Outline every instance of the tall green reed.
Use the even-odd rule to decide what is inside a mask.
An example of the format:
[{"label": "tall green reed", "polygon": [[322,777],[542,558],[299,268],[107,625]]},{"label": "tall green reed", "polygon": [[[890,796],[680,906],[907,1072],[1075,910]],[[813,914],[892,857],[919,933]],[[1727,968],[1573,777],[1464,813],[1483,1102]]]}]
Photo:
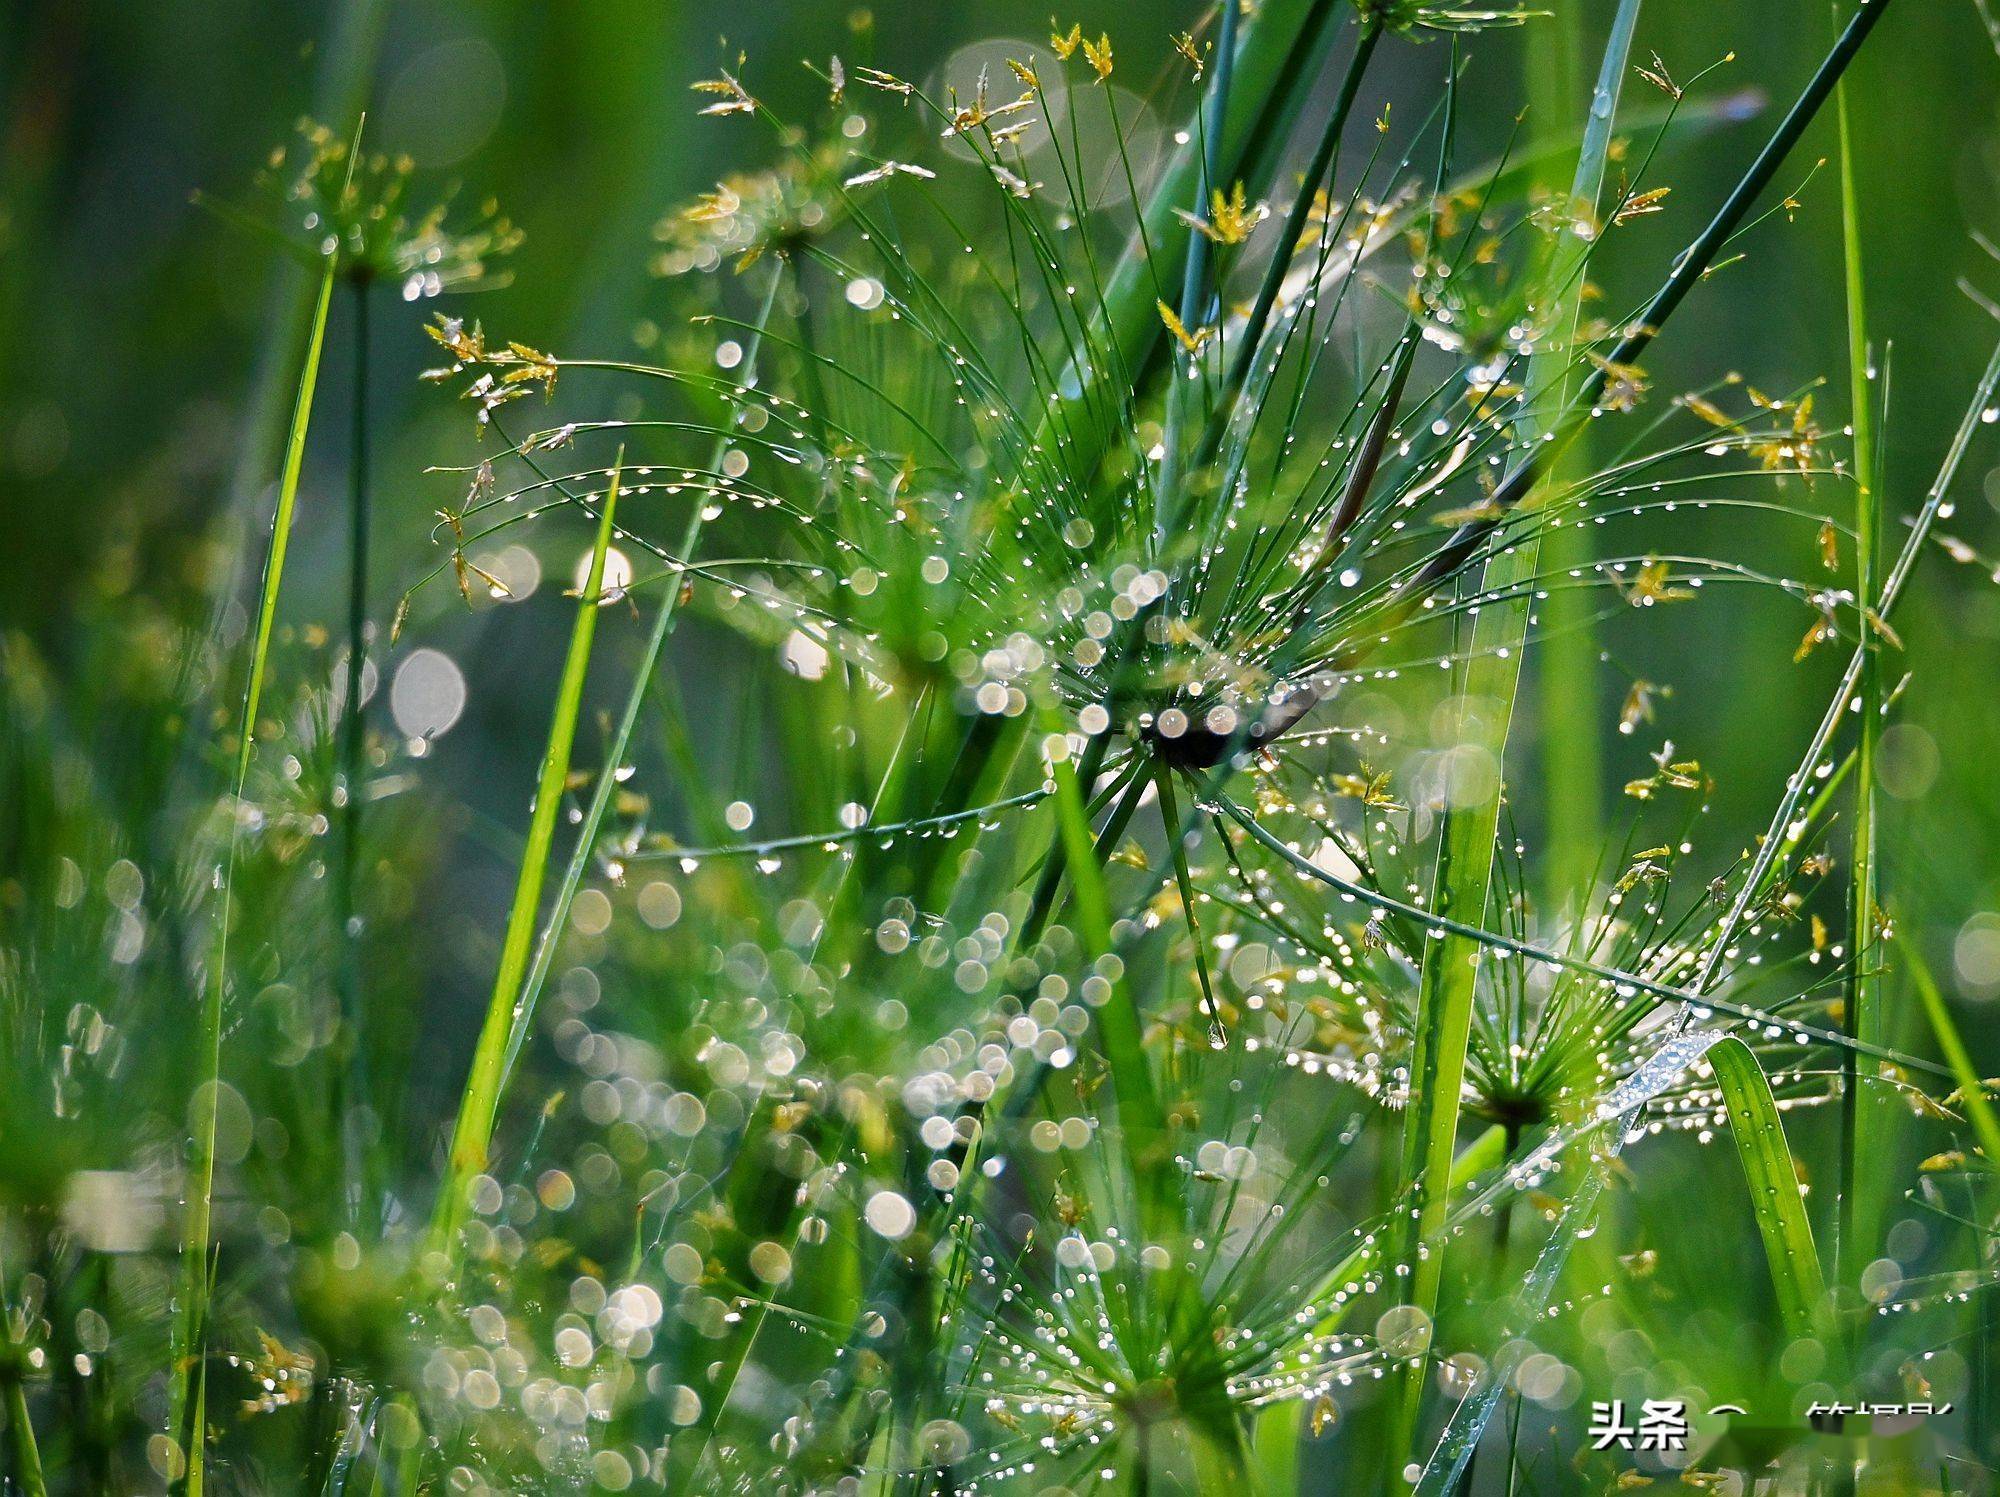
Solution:
[{"label": "tall green reed", "polygon": [[365,273],[349,275],[352,349],[348,467],[348,575],[344,688],[339,724],[339,790],[340,832],[333,873],[333,906],[341,1019],[340,1053],[334,1060],[333,1114],[343,1132],[345,1208],[358,1219],[373,1219],[377,1192],[362,1161],[372,1150],[372,1143],[358,1135],[373,1115],[369,1107],[361,942],[355,894],[361,857],[367,733],[365,668],[368,654],[369,564],[372,512],[369,433],[370,359],[369,300],[372,276]]},{"label": "tall green reed", "polygon": [[329,256],[322,271],[296,394],[250,644],[249,671],[238,719],[222,866],[217,870],[219,893],[215,934],[197,1028],[198,1079],[190,1100],[191,1147],[185,1193],[178,1314],[173,1337],[171,1435],[178,1443],[185,1491],[199,1493],[203,1485],[206,1436],[206,1348],[212,1278],[212,1229],[219,1095],[223,1070],[222,1044],[229,979],[228,954],[235,872],[245,817],[251,810],[246,798],[271,645],[328,316],[338,269],[337,257]]},{"label": "tall green reed", "polygon": [[[1544,896],[1553,908],[1582,894],[1594,875],[1604,832],[1600,632],[1590,595],[1582,590],[1556,589],[1543,604],[1546,637],[1539,642],[1538,703],[1543,725],[1539,736],[1545,781],[1562,789],[1548,800],[1549,881]],[[1558,5],[1543,23],[1528,30],[1525,54],[1531,123],[1543,139],[1560,139],[1588,122],[1589,99],[1583,88],[1586,7]],[[1589,525],[1553,527],[1542,542],[1542,553],[1552,573],[1589,567],[1594,549]],[[1554,482],[1589,468],[1591,436],[1585,431],[1557,470]],[[1552,169],[1542,179],[1551,190],[1563,186]]]},{"label": "tall green reed", "polygon": [[[1472,789],[1452,795],[1433,879],[1432,908],[1478,922],[1486,911],[1499,829],[1501,787],[1531,608],[1526,586],[1539,569],[1539,536],[1532,537],[1487,560],[1476,586],[1482,594],[1514,601],[1487,603],[1473,619],[1467,663],[1453,688],[1460,702],[1456,737],[1463,751],[1474,755]],[[1430,1321],[1436,1320],[1445,1255],[1441,1244],[1419,1255],[1415,1244],[1436,1239],[1448,1201],[1442,1190],[1424,1183],[1444,1180],[1455,1144],[1478,962],[1484,954],[1478,943],[1448,937],[1425,946],[1411,1071],[1412,1103],[1405,1124],[1399,1183],[1414,1199],[1402,1257],[1413,1263],[1404,1301]],[[1552,388],[1561,411],[1561,372],[1569,368],[1578,319],[1583,265],[1589,242],[1578,233],[1579,216],[1595,218],[1601,196],[1618,102],[1640,6],[1637,0],[1623,0],[1615,15],[1592,94],[1580,157],[1545,293],[1554,307],[1547,334],[1556,346],[1530,362],[1530,399],[1547,401]],[[1398,1421],[1391,1436],[1391,1459],[1413,1446],[1427,1369],[1419,1361],[1403,1373]]]},{"label": "tall green reed", "polygon": [[[1854,494],[1854,595],[1865,610],[1875,607],[1882,470],[1876,442],[1875,382],[1868,326],[1862,206],[1856,179],[1854,119],[1850,103],[1851,84],[1844,81],[1836,92],[1847,365]],[[1879,638],[1865,617],[1860,640],[1865,656],[1857,689],[1856,783],[1846,932],[1851,959],[1845,1015],[1846,1030],[1858,1039],[1881,1044],[1888,1030],[1881,1011],[1883,988],[1877,968],[1885,954],[1877,896],[1877,756],[1882,714]],[[1875,1251],[1887,1140],[1878,1098],[1863,1092],[1852,1054],[1844,1057],[1838,1188],[1837,1276],[1843,1287],[1858,1288],[1858,1275]]]}]

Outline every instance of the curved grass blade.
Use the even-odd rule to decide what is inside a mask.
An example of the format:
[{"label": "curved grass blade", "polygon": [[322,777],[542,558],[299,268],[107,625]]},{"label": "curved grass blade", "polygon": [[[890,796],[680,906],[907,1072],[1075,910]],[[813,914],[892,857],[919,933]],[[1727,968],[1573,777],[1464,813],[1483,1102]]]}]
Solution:
[{"label": "curved grass blade", "polygon": [[1712,1045],[1707,1053],[1724,1099],[1786,1331],[1794,1339],[1810,1338],[1823,1328],[1825,1305],[1825,1282],[1793,1159],[1771,1089],[1752,1051],[1739,1039],[1730,1036]]}]

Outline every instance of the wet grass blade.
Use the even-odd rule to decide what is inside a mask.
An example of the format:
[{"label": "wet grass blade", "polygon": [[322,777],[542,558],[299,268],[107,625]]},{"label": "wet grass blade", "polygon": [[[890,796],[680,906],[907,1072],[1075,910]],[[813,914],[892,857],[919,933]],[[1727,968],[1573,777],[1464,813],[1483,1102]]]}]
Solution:
[{"label": "wet grass blade", "polygon": [[[1288,108],[1304,98],[1315,76],[1309,63],[1339,7],[1330,0],[1271,0],[1245,23],[1234,60],[1230,97],[1218,128],[1211,160],[1205,160],[1200,130],[1182,132],[1187,140],[1153,190],[1133,242],[1109,277],[1094,323],[1115,360],[1107,370],[1092,371],[1074,359],[1061,379],[1066,393],[1097,378],[1142,369],[1166,332],[1154,306],[1159,288],[1182,280],[1191,246],[1173,214],[1192,200],[1203,177],[1230,183],[1289,119]],[[1070,443],[1072,462],[1080,471],[1092,467],[1098,454],[1085,446],[1103,435],[1079,430]],[[1157,262],[1147,246],[1159,247]]]},{"label": "wet grass blade", "polygon": [[[1480,609],[1473,624],[1470,651],[1455,693],[1469,706],[1461,712],[1457,740],[1483,753],[1492,767],[1490,788],[1475,803],[1456,806],[1448,815],[1434,872],[1432,909],[1475,924],[1484,919],[1494,868],[1504,765],[1530,611],[1524,587],[1539,567],[1539,545],[1531,538],[1492,557],[1478,581],[1480,592],[1502,599]],[[1416,1208],[1404,1225],[1398,1260],[1412,1263],[1406,1302],[1434,1318],[1446,1257],[1439,1235],[1447,1205],[1446,1192],[1426,1183],[1446,1180],[1455,1144],[1480,953],[1478,943],[1449,936],[1426,946],[1420,977],[1411,1105],[1405,1126],[1400,1182]],[[1639,0],[1621,0],[1601,64],[1572,190],[1573,203],[1596,204],[1610,151],[1616,104],[1640,7]],[[1419,1362],[1402,1374],[1397,1431],[1390,1450],[1416,1456],[1413,1446],[1427,1369]],[[1553,284],[1564,288],[1559,325],[1575,321],[1582,278],[1566,274],[1588,245],[1566,233],[1552,263]],[[1416,1253],[1418,1243],[1433,1243],[1428,1253]],[[1566,363],[1567,351],[1552,356]]]},{"label": "wet grass blade", "polygon": [[[1142,1029],[1130,987],[1121,976],[1112,980],[1112,995],[1097,1012],[1100,1039],[1118,1104],[1121,1134],[1133,1177],[1144,1193],[1148,1234],[1158,1234],[1166,1223],[1177,1173],[1164,1155],[1166,1144],[1164,1117],[1143,1045]],[[1110,905],[1075,767],[1066,760],[1051,766],[1061,842],[1065,851],[1078,932],[1085,952],[1096,960],[1113,951]]]},{"label": "wet grass blade", "polygon": [[216,1110],[227,977],[228,940],[241,821],[240,811],[247,784],[304,454],[337,267],[330,259],[323,270],[295,400],[272,528],[266,551],[247,680],[238,721],[229,810],[231,818],[221,882],[216,939],[206,980],[199,1032],[199,1078],[191,1103],[192,1134],[182,1246],[181,1312],[174,1328],[172,1436],[183,1442],[185,1491],[198,1494],[203,1482],[203,1396],[216,1146]]},{"label": "wet grass blade", "polygon": [[[562,878],[517,1002],[506,1042],[499,1086],[503,1089],[533,1024],[533,1015],[617,785],[616,772],[622,766],[667,639],[675,627],[682,588],[669,585],[654,622]],[[692,560],[705,524],[703,504],[694,504],[676,554],[684,564]],[[754,381],[760,343],[754,334],[747,340],[738,383],[748,388]],[[757,321],[760,328],[769,317],[783,277],[774,273]],[[718,437],[707,468],[718,472],[730,441],[727,432]]]},{"label": "wet grass blade", "polygon": [[448,1257],[468,1202],[468,1191],[474,1177],[486,1168],[508,1046],[532,952],[543,887],[567,777],[601,598],[606,555],[612,532],[622,470],[622,451],[608,483],[585,583],[582,587],[542,760],[528,834],[503,939],[500,963],[454,1127],[445,1179],[433,1212],[428,1247]]},{"label": "wet grass blade", "polygon": [[[1870,380],[1861,213],[1854,171],[1854,140],[1846,81],[1836,91],[1850,410],[1855,490],[1855,597],[1875,606],[1880,481]],[[1884,1037],[1877,925],[1875,768],[1881,721],[1879,643],[1864,626],[1858,704],[1855,818],[1849,880],[1849,947],[1851,962],[1845,997],[1844,1028],[1853,1037],[1875,1043]],[[1843,1055],[1838,1227],[1836,1241],[1836,1275],[1843,1284],[1856,1285],[1863,1266],[1872,1258],[1879,1231],[1879,1165],[1884,1156],[1886,1116],[1876,1096],[1863,1094],[1853,1051]]]},{"label": "wet grass blade", "polygon": [[1825,1284],[1794,1161],[1770,1087],[1754,1054],[1741,1040],[1730,1036],[1712,1045],[1707,1057],[1720,1087],[1748,1185],[1754,1213],[1786,1331],[1794,1340],[1815,1336],[1824,1326]]},{"label": "wet grass blade", "polygon": [[[1542,608],[1546,637],[1540,646],[1539,684],[1545,726],[1541,735],[1547,783],[1562,786],[1564,792],[1548,799],[1549,876],[1545,892],[1550,909],[1587,894],[1603,843],[1603,770],[1599,712],[1600,632],[1592,600],[1579,590],[1552,588]],[[1531,124],[1539,119],[1542,129],[1573,134],[1589,125],[1587,102],[1578,98],[1583,84],[1585,13],[1582,7],[1567,7],[1527,31],[1525,53]],[[1551,574],[1590,566],[1596,546],[1590,525],[1552,527],[1543,540],[1543,558]],[[1556,467],[1558,478],[1589,471],[1591,433],[1586,429]],[[1558,191],[1566,150],[1538,174],[1540,185]]]}]

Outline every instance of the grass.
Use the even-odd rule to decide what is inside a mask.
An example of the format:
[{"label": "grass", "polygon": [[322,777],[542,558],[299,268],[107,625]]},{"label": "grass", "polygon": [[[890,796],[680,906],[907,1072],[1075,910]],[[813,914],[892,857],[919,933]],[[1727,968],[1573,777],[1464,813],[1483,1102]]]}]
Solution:
[{"label": "grass", "polygon": [[[1836,1394],[1954,1403],[1925,1428],[1952,1473],[1988,1466],[1995,1115],[1964,1009],[1984,948],[1896,918],[1922,879],[1893,853],[1935,606],[1916,566],[1968,490],[2000,376],[1995,354],[1916,504],[1889,460],[1857,125],[1881,114],[1849,69],[1889,4],[1847,7],[1824,55],[1798,42],[1747,166],[1709,74],[1638,0],[1550,19],[1502,5],[1270,0],[1195,16],[1170,44],[1081,24],[967,72],[899,71],[866,18],[797,84],[742,56],[695,83],[721,180],[655,228],[657,302],[631,339],[570,354],[454,300],[430,323],[436,390],[383,384],[417,327],[390,306],[489,286],[518,237],[496,211],[411,210],[416,168],[314,126],[274,161],[265,205],[217,210],[319,275],[256,605],[123,684],[126,742],[173,763],[180,723],[234,722],[202,795],[106,784],[81,687],[9,637],[0,769],[10,922],[0,934],[1,1135],[38,1141],[5,1175],[5,1457],[22,1490],[304,1487],[329,1491],[1580,1491],[1720,1481],[1761,1428],[1785,1484],[1951,1486],[1874,1444],[1836,1462],[1803,1439],[1805,1406]],[[1710,309],[1745,256],[1802,266],[1840,256],[1848,430],[1828,430],[1815,372]],[[286,547],[318,514],[309,422],[330,321],[353,335],[341,545]],[[1803,748],[1701,702],[1705,648],[1732,677],[1794,676],[1825,707]],[[1685,1403],[1687,1450],[1592,1448],[1592,1406]],[[1587,99],[1530,62],[1540,124],[1493,102],[1529,58],[1600,55]],[[1838,251],[1804,157],[1838,131]],[[1635,696],[1605,713],[1598,667],[1632,660]],[[189,970],[204,978],[194,1025],[165,1024]]]},{"label": "grass", "polygon": [[531,806],[531,818],[510,906],[492,992],[451,1136],[448,1169],[438,1195],[428,1239],[428,1252],[444,1260],[444,1272],[436,1276],[448,1285],[455,1274],[452,1260],[471,1201],[472,1181],[489,1167],[493,1125],[503,1085],[510,1039],[528,1009],[525,987],[534,948],[542,892],[566,787],[598,615],[606,602],[605,565],[614,526],[623,454],[610,471],[559,683]]},{"label": "grass", "polygon": [[169,1431],[178,1444],[168,1474],[182,1478],[190,1494],[203,1487],[212,1231],[218,1109],[223,1072],[223,1041],[229,972],[229,943],[239,841],[273,636],[335,275],[331,260],[323,274],[311,321],[263,570],[242,705],[236,724],[224,851],[214,953],[207,972],[199,1024],[200,1079],[188,1107],[192,1133],[181,1252],[181,1307],[174,1334],[174,1399]]},{"label": "grass", "polygon": [[1797,1166],[1788,1144],[1775,1100],[1757,1057],[1739,1039],[1725,1038],[1709,1049],[1706,1058],[1717,1078],[1743,1167],[1785,1329],[1795,1339],[1811,1339],[1825,1330],[1825,1285],[1810,1222],[1801,1196]]},{"label": "grass", "polygon": [[[1446,786],[1445,827],[1439,842],[1430,908],[1445,914],[1484,910],[1489,900],[1499,833],[1502,776],[1529,625],[1531,591],[1540,563],[1540,536],[1534,535],[1489,558],[1471,586],[1473,598],[1490,600],[1471,621],[1464,679],[1458,691],[1462,715],[1454,736],[1486,782],[1469,790]],[[1448,936],[1425,945],[1419,988],[1411,1104],[1404,1137],[1401,1182],[1418,1200],[1404,1256],[1416,1258],[1415,1245],[1438,1237],[1448,1202],[1420,1182],[1444,1178],[1456,1139],[1481,951],[1478,941]],[[1550,308],[1545,330],[1552,346],[1529,361],[1527,377],[1530,401],[1563,410],[1567,369],[1575,346],[1587,242],[1576,225],[1598,219],[1615,113],[1640,7],[1631,0],[1618,8],[1597,76],[1567,210],[1575,219],[1555,237],[1540,299]],[[1441,1244],[1416,1261],[1406,1303],[1428,1320],[1435,1320],[1445,1259]],[[1419,1362],[1405,1373],[1401,1440],[1414,1459],[1416,1418],[1428,1369]],[[1523,502],[1535,508],[1547,497],[1534,493]]]}]

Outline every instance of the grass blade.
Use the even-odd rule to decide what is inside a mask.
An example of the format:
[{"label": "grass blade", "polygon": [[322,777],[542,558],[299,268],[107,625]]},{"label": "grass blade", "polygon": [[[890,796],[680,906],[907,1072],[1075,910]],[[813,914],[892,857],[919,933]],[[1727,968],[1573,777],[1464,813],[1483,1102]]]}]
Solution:
[{"label": "grass blade", "polygon": [[1707,1055],[1721,1089],[1749,1189],[1753,1209],[1787,1333],[1794,1339],[1812,1337],[1823,1327],[1825,1284],[1794,1161],[1770,1087],[1753,1053],[1739,1038],[1727,1037],[1712,1045]]},{"label": "grass blade", "polygon": [[[1860,207],[1854,172],[1854,142],[1846,81],[1836,90],[1850,411],[1855,487],[1855,596],[1871,603],[1875,599],[1880,477],[1871,391]],[[1862,669],[1857,687],[1858,715],[1855,818],[1849,880],[1849,946],[1851,965],[1845,997],[1844,1025],[1850,1036],[1878,1042],[1886,1031],[1880,1006],[1876,876],[1876,749],[1881,727],[1879,642],[1865,627],[1861,637]],[[1836,1239],[1837,1278],[1854,1287],[1878,1240],[1879,1162],[1887,1118],[1875,1095],[1863,1096],[1853,1055],[1843,1056],[1838,1231]]]},{"label": "grass blade", "polygon": [[217,1138],[217,1108],[233,885],[242,823],[239,812],[246,789],[307,436],[337,266],[330,258],[322,273],[293,410],[273,524],[266,551],[247,682],[238,723],[230,802],[231,820],[221,884],[217,931],[198,1032],[200,1076],[191,1104],[192,1135],[182,1243],[181,1311],[175,1325],[172,1433],[183,1444],[185,1491],[198,1494],[202,1487],[204,1352],[210,1289],[213,1194]]},{"label": "grass blade", "polygon": [[[1501,799],[1501,781],[1530,611],[1523,588],[1539,567],[1539,545],[1532,537],[1490,559],[1478,583],[1480,592],[1516,601],[1491,603],[1476,614],[1467,665],[1455,692],[1462,704],[1456,740],[1485,755],[1492,767],[1491,786],[1476,803],[1449,811],[1434,873],[1432,909],[1476,923],[1484,916],[1492,879]],[[1446,1192],[1431,1184],[1447,1179],[1457,1132],[1480,951],[1477,942],[1449,936],[1426,947],[1420,979],[1415,1056],[1412,1063],[1412,1103],[1405,1126],[1400,1181],[1416,1204],[1406,1223],[1398,1261],[1413,1261],[1406,1302],[1434,1318],[1446,1256],[1441,1240],[1420,1256],[1415,1246],[1437,1239],[1447,1206]],[[1573,202],[1594,206],[1602,186],[1619,92],[1640,7],[1639,0],[1621,0],[1601,63],[1572,190]],[[1571,229],[1559,242],[1552,269],[1553,284],[1564,288],[1559,325],[1575,323],[1582,278],[1568,274],[1588,247]],[[1418,1362],[1402,1374],[1398,1440],[1391,1441],[1392,1460],[1412,1448],[1427,1370]],[[1548,357],[1566,367],[1566,348]],[[1488,704],[1475,718],[1470,704]]]},{"label": "grass blade", "polygon": [[[1166,1147],[1164,1117],[1143,1046],[1142,1032],[1130,986],[1121,976],[1113,982],[1113,995],[1097,1012],[1100,1037],[1118,1103],[1121,1135],[1130,1160],[1133,1178],[1145,1186],[1149,1233],[1158,1233],[1163,1226],[1171,1187],[1163,1159],[1156,1158]],[[1113,951],[1110,906],[1075,767],[1066,759],[1051,766],[1061,841],[1064,847],[1079,935],[1085,951],[1096,958]]]},{"label": "grass blade", "polygon": [[[675,626],[682,589],[677,586],[668,588],[647,641],[613,737],[521,991],[507,1039],[499,1085],[503,1090],[531,1028],[534,1011],[617,784],[614,773],[623,763],[667,638]],[[691,560],[705,525],[703,504],[694,505],[677,553],[683,564]],[[754,382],[759,343],[754,335],[746,342],[739,383],[747,388]],[[774,273],[757,322],[759,327],[768,319],[783,278]],[[720,468],[730,438],[719,436],[707,466],[711,472]]]},{"label": "grass blade", "polygon": [[1940,1050],[1958,1084],[1957,1096],[1965,1107],[1980,1148],[1991,1161],[2000,1162],[2000,1117],[1987,1094],[1986,1086],[1972,1060],[1931,971],[1911,938],[1899,930],[1897,940],[1911,979]]},{"label": "grass blade", "polygon": [[[1545,722],[1543,756],[1547,782],[1565,789],[1548,803],[1549,876],[1546,893],[1550,908],[1587,893],[1602,846],[1603,758],[1599,725],[1600,636],[1592,602],[1580,591],[1552,589],[1542,608],[1546,627],[1538,676]],[[1528,30],[1526,55],[1531,118],[1556,135],[1590,127],[1586,100],[1580,126],[1577,117],[1583,80],[1584,10],[1570,6]],[[1551,573],[1589,567],[1596,547],[1589,525],[1566,525],[1552,528],[1543,540],[1543,557]],[[1555,467],[1558,478],[1588,471],[1591,433],[1586,429]],[[1562,187],[1556,169],[1539,172],[1540,183],[1553,191]],[[1547,163],[1558,170],[1566,152]]]},{"label": "grass blade", "polygon": [[434,1208],[429,1239],[430,1251],[451,1256],[451,1247],[468,1205],[468,1189],[474,1177],[486,1168],[508,1046],[531,955],[543,885],[567,777],[597,617],[622,470],[622,451],[607,487],[585,583],[582,587],[539,773],[531,820],[503,939],[502,951],[488,1008],[454,1126],[445,1180]]}]

